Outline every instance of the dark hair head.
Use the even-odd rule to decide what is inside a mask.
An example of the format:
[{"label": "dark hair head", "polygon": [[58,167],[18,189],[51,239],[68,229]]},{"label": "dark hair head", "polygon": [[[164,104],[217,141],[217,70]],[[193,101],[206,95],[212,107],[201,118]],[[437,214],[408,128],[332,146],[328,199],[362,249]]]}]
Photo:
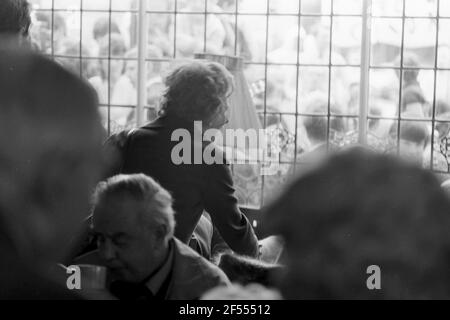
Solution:
[{"label": "dark hair head", "polygon": [[[304,117],[303,124],[306,130],[309,139],[322,142],[327,140],[328,134],[328,120],[327,116],[328,112],[328,99],[322,95],[312,97],[313,98],[307,102],[306,111],[307,115],[308,114],[318,115],[316,116],[312,116]],[[345,125],[342,117],[335,117],[330,119],[329,125],[331,130],[338,132],[343,132],[345,129]],[[340,112],[337,106],[331,103],[330,110],[331,114],[339,114]]]},{"label": "dark hair head", "polygon": [[207,62],[197,61],[179,66],[168,75],[165,80],[165,84],[167,88],[164,94],[161,112],[163,115],[176,116],[190,121],[201,120],[208,120],[217,112],[232,89],[232,76],[223,65],[215,62]]},{"label": "dark hair head", "polygon": [[[436,177],[430,172],[404,163],[397,159],[358,148],[333,157],[322,167],[303,176],[287,188],[283,195],[266,210],[264,223],[271,227],[273,232],[282,234],[286,242],[288,272],[281,286],[286,299],[291,299],[346,299],[384,298],[391,299],[422,298],[450,298],[450,232],[450,202]],[[366,271],[371,264],[381,267],[381,290],[369,290],[366,284],[369,276]]]},{"label": "dark hair head", "polygon": [[20,34],[26,36],[28,35],[31,22],[30,11],[28,2],[25,0],[2,0],[0,7],[0,33]]},{"label": "dark hair head", "polygon": [[422,145],[426,145],[429,139],[429,135],[427,127],[424,122],[414,121],[402,121],[400,128],[400,139],[409,141],[418,144]]}]

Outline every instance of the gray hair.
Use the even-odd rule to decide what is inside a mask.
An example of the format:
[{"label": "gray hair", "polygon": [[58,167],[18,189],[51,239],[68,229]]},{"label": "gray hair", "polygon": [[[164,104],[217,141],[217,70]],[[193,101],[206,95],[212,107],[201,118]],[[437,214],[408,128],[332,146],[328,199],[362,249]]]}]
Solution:
[{"label": "gray hair", "polygon": [[122,195],[133,198],[136,202],[143,205],[148,210],[143,210],[140,217],[146,225],[154,227],[163,225],[166,226],[167,232],[165,241],[173,237],[175,225],[174,212],[172,205],[173,202],[171,194],[152,178],[143,174],[139,174],[125,175],[121,174],[110,178],[106,181],[99,184],[95,192],[94,201],[96,206],[101,202],[112,196],[112,197]]}]

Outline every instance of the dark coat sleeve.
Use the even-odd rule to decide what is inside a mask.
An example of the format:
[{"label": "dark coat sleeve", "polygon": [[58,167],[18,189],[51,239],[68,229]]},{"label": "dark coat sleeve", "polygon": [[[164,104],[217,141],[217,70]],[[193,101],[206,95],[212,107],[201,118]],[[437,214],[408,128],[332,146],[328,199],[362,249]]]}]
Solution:
[{"label": "dark coat sleeve", "polygon": [[218,230],[225,241],[233,251],[239,254],[255,257],[258,255],[258,240],[251,225],[248,220],[239,209],[237,199],[234,195],[234,189],[233,182],[229,165],[225,164],[215,164],[211,165],[205,165],[204,174],[203,200],[205,205],[205,209],[211,216],[214,225]]}]

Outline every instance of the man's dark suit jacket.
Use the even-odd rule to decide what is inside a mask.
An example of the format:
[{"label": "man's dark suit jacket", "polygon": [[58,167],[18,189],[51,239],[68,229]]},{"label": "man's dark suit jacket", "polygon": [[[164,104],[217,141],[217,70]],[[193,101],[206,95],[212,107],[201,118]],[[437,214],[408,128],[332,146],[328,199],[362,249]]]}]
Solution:
[{"label": "man's dark suit jacket", "polygon": [[[143,173],[153,178],[171,193],[174,199],[174,206],[176,223],[175,236],[183,242],[188,243],[195,228],[204,210],[209,213],[214,224],[231,249],[240,254],[251,256],[256,256],[258,251],[258,242],[253,229],[246,217],[240,212],[234,192],[233,182],[228,164],[185,164],[175,165],[171,158],[172,150],[180,141],[171,141],[172,133],[177,129],[185,129],[189,131],[192,137],[191,148],[191,160],[194,160],[194,123],[175,117],[161,117],[132,133],[128,139],[122,171],[123,174]],[[202,143],[201,148],[205,148],[209,143]]]},{"label": "man's dark suit jacket", "polygon": [[217,266],[203,258],[189,247],[174,238],[174,259],[172,269],[172,274],[166,294],[165,300],[197,300],[205,293],[210,290],[219,286],[226,286],[230,285],[230,281],[224,272]]}]

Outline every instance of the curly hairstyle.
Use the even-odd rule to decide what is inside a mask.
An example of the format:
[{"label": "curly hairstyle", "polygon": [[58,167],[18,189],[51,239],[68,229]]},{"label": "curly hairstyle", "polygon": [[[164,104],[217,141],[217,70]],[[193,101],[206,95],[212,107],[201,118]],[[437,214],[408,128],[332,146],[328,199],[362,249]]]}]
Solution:
[{"label": "curly hairstyle", "polygon": [[0,6],[0,33],[12,33],[16,34],[20,33],[27,37],[31,23],[31,18],[30,14],[29,3],[25,0],[2,0]]},{"label": "curly hairstyle", "polygon": [[214,62],[209,62],[197,61],[182,65],[173,70],[165,79],[166,90],[163,96],[160,113],[162,115],[176,116],[191,121],[208,121],[219,111],[227,96],[231,93],[233,85],[231,73],[221,64]]},{"label": "curly hairstyle", "polygon": [[[270,226],[273,232],[282,234],[286,242],[288,272],[281,284],[285,298],[294,299],[446,299],[450,298],[450,200],[440,186],[438,179],[430,172],[404,163],[397,159],[358,148],[333,157],[322,167],[303,176],[291,185],[277,201],[267,209],[264,223]],[[377,264],[381,270],[381,290],[368,290],[366,283],[368,278],[367,267]]]}]

